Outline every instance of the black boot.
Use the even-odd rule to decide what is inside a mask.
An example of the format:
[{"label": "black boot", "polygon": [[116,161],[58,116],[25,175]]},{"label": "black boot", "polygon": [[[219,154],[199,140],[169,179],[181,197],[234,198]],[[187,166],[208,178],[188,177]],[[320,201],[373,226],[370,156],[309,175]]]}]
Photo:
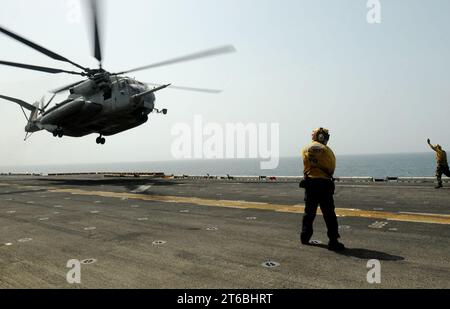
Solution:
[{"label": "black boot", "polygon": [[345,246],[336,239],[337,240],[330,240],[328,244],[328,249],[332,251],[341,251],[345,250]]},{"label": "black boot", "polygon": [[437,189],[443,188],[443,187],[442,183],[438,183],[438,185],[434,188]]},{"label": "black boot", "polygon": [[302,232],[300,236],[301,243],[304,245],[310,245],[310,240],[312,236],[311,234]]}]

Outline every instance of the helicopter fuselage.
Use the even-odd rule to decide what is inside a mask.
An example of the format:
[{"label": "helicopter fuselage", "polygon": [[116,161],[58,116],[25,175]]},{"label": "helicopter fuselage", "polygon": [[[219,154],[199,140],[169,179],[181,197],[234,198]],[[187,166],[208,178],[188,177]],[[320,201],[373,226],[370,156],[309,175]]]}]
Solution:
[{"label": "helicopter fuselage", "polygon": [[95,133],[105,136],[109,136],[140,126],[148,121],[148,114],[152,113],[155,108],[155,97],[154,93],[149,93],[137,98],[138,95],[149,91],[151,89],[147,85],[127,77],[113,76],[107,76],[106,79],[100,81],[89,79],[71,88],[69,97],[64,101],[56,105],[42,114],[31,124],[35,126],[35,129],[46,130],[56,136],[63,136],[80,137]]}]

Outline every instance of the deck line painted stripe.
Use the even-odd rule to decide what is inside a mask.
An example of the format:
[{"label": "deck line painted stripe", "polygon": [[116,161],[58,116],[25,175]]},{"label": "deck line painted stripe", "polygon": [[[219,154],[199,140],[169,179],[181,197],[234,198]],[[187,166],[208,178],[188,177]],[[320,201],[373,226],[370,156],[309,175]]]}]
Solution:
[{"label": "deck line painted stripe", "polygon": [[439,214],[427,213],[411,212],[398,212],[401,214],[411,214],[415,215],[432,216],[438,216],[443,217],[450,218],[450,215],[444,214]]},{"label": "deck line painted stripe", "polygon": [[[208,199],[193,197],[169,196],[163,196],[127,193],[83,190],[75,189],[55,189],[49,191],[55,193],[67,193],[76,195],[93,196],[112,198],[125,198],[168,203],[189,204],[204,206],[244,209],[251,209],[266,210],[289,213],[304,213],[304,204],[290,205],[264,203],[240,201]],[[356,209],[336,208],[336,214],[342,216],[381,219],[396,221],[413,222],[450,225],[450,217],[447,215],[433,214],[420,214],[398,213],[379,211],[372,211]]]},{"label": "deck line painted stripe", "polygon": [[[399,185],[379,184],[378,185],[370,184],[365,185],[363,184],[354,184],[356,185],[350,184],[344,184],[336,183],[336,187],[358,188],[372,188],[376,189],[380,188],[385,189],[393,189],[397,188],[404,189],[427,189],[434,188],[434,184],[430,182],[431,186],[430,187],[424,186],[404,185]],[[444,188],[444,190],[448,189],[449,188]]]}]

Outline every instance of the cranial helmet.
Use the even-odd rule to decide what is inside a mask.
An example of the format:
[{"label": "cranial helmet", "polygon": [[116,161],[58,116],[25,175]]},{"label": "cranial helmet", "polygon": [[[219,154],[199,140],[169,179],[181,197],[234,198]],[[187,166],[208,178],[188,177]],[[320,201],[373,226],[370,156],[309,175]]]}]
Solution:
[{"label": "cranial helmet", "polygon": [[312,140],[315,141],[325,144],[328,142],[330,137],[329,130],[322,128],[317,128],[319,129],[315,129],[312,134]]}]

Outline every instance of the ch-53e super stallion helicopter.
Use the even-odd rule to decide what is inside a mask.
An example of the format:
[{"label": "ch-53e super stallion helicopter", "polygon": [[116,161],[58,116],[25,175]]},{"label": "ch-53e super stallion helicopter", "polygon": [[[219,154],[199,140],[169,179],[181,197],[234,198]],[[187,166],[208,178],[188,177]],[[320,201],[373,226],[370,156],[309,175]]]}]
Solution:
[{"label": "ch-53e super stallion helicopter", "polygon": [[[90,6],[92,14],[92,23],[94,47],[94,56],[99,62],[99,69],[91,69],[78,64],[0,26],[0,32],[56,60],[66,62],[82,70],[82,72],[78,72],[0,60],[0,64],[25,69],[55,74],[64,73],[86,77],[86,79],[52,91],[53,95],[48,102],[44,102],[44,98],[39,102],[31,104],[16,98],[0,95],[0,98],[19,104],[28,122],[25,128],[26,133],[25,140],[34,132],[45,130],[60,138],[64,136],[80,137],[95,133],[100,135],[96,140],[97,144],[105,144],[105,136],[109,136],[140,126],[148,121],[148,115],[153,112],[167,114],[167,109],[159,110],[155,107],[155,92],[170,87],[186,90],[198,91],[217,94],[219,90],[182,87],[176,87],[169,85],[146,84],[123,75],[143,70],[234,52],[234,47],[230,45],[200,52],[169,60],[116,73],[110,73],[102,68],[102,56],[98,14],[98,6],[96,0],[90,0]],[[69,90],[69,98],[46,110],[57,94]],[[24,108],[32,112],[28,117],[25,112]],[[149,85],[156,86],[150,89]]]}]

